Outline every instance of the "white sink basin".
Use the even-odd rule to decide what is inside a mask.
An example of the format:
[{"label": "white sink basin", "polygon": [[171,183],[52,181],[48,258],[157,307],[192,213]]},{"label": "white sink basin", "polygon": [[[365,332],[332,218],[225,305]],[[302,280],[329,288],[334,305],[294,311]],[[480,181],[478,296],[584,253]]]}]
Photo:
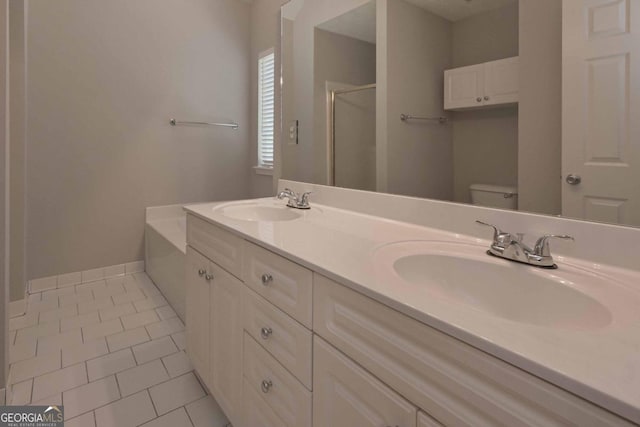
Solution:
[{"label": "white sink basin", "polygon": [[265,202],[260,203],[256,202],[235,202],[215,207],[214,211],[218,212],[225,216],[238,220],[259,222],[275,222],[296,220],[303,216],[303,211],[287,207],[282,204],[277,204]]},{"label": "white sink basin", "polygon": [[[609,280],[594,273],[564,265],[558,270],[545,270],[488,256],[484,246],[447,242],[411,241],[387,245],[378,249],[373,257],[382,274],[410,285],[419,286],[433,298],[480,311],[486,314],[516,322],[545,327],[579,330],[599,329],[610,325],[613,320],[612,312],[607,306],[622,307],[624,311],[629,309],[624,290],[620,289],[621,293],[611,292],[612,288]],[[610,291],[607,297],[604,290]]]}]

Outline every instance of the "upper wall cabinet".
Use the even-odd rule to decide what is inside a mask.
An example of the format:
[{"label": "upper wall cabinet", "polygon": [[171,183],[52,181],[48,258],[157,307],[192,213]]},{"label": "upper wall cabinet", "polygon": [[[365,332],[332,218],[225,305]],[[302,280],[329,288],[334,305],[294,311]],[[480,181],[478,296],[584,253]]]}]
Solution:
[{"label": "upper wall cabinet", "polygon": [[505,59],[471,66],[463,67],[445,71],[445,110],[462,110],[481,107],[514,104],[518,102],[519,92],[519,57]]}]

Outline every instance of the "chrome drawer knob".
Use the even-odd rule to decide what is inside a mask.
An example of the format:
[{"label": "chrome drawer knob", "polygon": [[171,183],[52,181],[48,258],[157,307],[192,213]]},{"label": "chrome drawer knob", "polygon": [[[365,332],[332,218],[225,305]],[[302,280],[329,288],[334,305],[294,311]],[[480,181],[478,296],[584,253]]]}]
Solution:
[{"label": "chrome drawer knob", "polygon": [[198,272],[199,276],[201,277],[205,275],[206,274],[206,270],[202,269],[199,269]]},{"label": "chrome drawer knob", "polygon": [[271,328],[267,327],[263,327],[262,329],[261,327],[261,337],[265,340],[266,340],[271,336],[273,332]]},{"label": "chrome drawer knob", "polygon": [[206,280],[209,281],[213,280],[214,278],[215,277],[211,274],[206,274],[205,277]]},{"label": "chrome drawer knob", "polygon": [[261,277],[262,284],[266,286],[267,285],[271,282],[273,281],[273,276],[270,274],[263,274]]},{"label": "chrome drawer knob", "polygon": [[485,96],[484,99],[485,101],[489,101],[490,99],[490,97],[489,96]]},{"label": "chrome drawer knob", "polygon": [[476,101],[479,102],[477,103],[482,102],[482,97],[478,97],[477,99],[476,97]]},{"label": "chrome drawer knob", "polygon": [[261,389],[264,394],[265,392],[265,394],[269,392],[273,385],[272,381],[270,380],[263,380],[261,384]]}]

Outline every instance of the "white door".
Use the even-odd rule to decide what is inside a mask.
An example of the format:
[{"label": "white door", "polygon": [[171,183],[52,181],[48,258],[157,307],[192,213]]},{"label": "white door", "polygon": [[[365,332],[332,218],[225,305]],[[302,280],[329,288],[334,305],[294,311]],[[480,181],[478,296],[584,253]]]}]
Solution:
[{"label": "white door", "polygon": [[565,216],[605,222],[640,225],[640,3],[636,0],[563,0],[563,85],[562,212]]},{"label": "white door", "polygon": [[318,337],[314,337],[314,362],[313,426],[350,427],[370,427],[391,426],[416,427],[417,409],[377,379],[368,373],[354,362]]},{"label": "white door", "polygon": [[519,77],[520,73],[519,62],[519,57],[515,57],[489,62],[484,64],[484,98],[483,96],[484,105],[494,105],[516,103],[519,101]]},{"label": "white door", "polygon": [[187,353],[196,371],[204,381],[208,381],[209,375],[209,285],[205,277],[208,273],[209,261],[188,245],[186,255],[186,270],[185,275],[186,297],[186,322]]},{"label": "white door", "polygon": [[242,315],[242,306],[243,284],[237,279],[215,264],[210,262],[211,272],[213,276],[210,297],[211,314],[210,319],[210,386],[211,392],[231,422],[237,426],[241,426],[242,384],[242,346],[243,338]]},{"label": "white door", "polygon": [[478,65],[468,66],[445,71],[445,110],[476,107],[484,104],[484,63]]}]

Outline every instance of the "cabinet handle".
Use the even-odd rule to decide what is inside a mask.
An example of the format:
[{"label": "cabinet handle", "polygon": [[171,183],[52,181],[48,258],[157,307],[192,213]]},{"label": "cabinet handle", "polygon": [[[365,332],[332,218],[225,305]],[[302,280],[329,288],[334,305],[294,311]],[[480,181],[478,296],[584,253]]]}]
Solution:
[{"label": "cabinet handle", "polygon": [[489,101],[490,99],[490,97],[489,96],[485,96],[484,99],[485,101]]},{"label": "cabinet handle", "polygon": [[273,385],[272,381],[267,379],[268,380],[263,380],[261,384],[261,388],[262,392],[266,394],[267,393],[269,392]]},{"label": "cabinet handle", "polygon": [[482,102],[482,97],[480,97],[476,98],[476,99],[478,103]]},{"label": "cabinet handle", "polygon": [[213,280],[214,278],[215,277],[211,274],[206,274],[205,277],[206,280],[209,281]]},{"label": "cabinet handle", "polygon": [[266,340],[271,336],[273,332],[271,328],[267,327],[263,327],[262,329],[261,327],[261,337],[265,340]]},{"label": "cabinet handle", "polygon": [[206,274],[206,270],[202,269],[199,269],[198,272],[199,276],[201,277],[205,275]]},{"label": "cabinet handle", "polygon": [[266,286],[267,285],[271,282],[273,281],[273,276],[270,274],[263,274],[261,277],[262,284]]}]

